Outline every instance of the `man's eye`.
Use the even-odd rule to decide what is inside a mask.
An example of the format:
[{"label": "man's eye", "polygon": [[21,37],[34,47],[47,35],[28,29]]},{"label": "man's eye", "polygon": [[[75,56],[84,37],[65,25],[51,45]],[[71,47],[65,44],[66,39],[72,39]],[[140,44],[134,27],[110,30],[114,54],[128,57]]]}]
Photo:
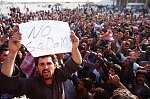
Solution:
[{"label": "man's eye", "polygon": [[43,66],[44,64],[45,63],[40,63],[39,66]]},{"label": "man's eye", "polygon": [[48,62],[47,65],[51,65],[53,63]]}]

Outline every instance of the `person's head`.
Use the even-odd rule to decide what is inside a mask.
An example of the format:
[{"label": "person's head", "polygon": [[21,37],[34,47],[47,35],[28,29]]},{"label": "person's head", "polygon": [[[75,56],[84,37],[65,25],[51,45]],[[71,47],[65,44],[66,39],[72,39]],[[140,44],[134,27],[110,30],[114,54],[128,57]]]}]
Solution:
[{"label": "person's head", "polygon": [[114,27],[112,31],[114,32],[112,33],[118,33],[118,27]]},{"label": "person's head", "polygon": [[134,46],[134,39],[128,39],[129,44],[130,42],[130,47],[131,49],[134,48],[135,44]]},{"label": "person's head", "polygon": [[97,87],[99,87],[99,83],[97,81],[93,81],[92,84],[92,86],[90,91],[93,95],[94,94]]},{"label": "person's head", "polygon": [[144,29],[147,33],[149,30],[149,26],[147,24],[144,28]]},{"label": "person's head", "polygon": [[89,26],[88,25],[85,29],[86,32],[89,33],[91,32],[91,27]]},{"label": "person's head", "polygon": [[93,38],[89,38],[87,43],[90,45],[93,45],[94,43]]},{"label": "person's head", "polygon": [[129,55],[133,60],[137,60],[140,56],[142,54],[138,51],[133,51],[129,53]]},{"label": "person's head", "polygon": [[109,94],[103,89],[99,87],[95,89],[95,91],[93,95],[93,99],[109,99]]},{"label": "person's head", "polygon": [[6,58],[9,52],[8,48],[4,47],[5,46],[1,46],[0,49],[0,62],[3,62]]},{"label": "person's head", "polygon": [[90,73],[89,76],[89,78],[91,81],[92,82],[96,81],[96,75],[94,73]]},{"label": "person's head", "polygon": [[110,68],[109,73],[109,74],[113,75],[112,76],[116,74],[119,76],[120,76],[121,72],[121,66],[117,64],[115,64]]},{"label": "person's head", "polygon": [[22,44],[19,50],[20,50],[22,54],[26,53],[27,51],[26,47]]},{"label": "person's head", "polygon": [[123,41],[121,45],[121,49],[124,51],[127,51],[129,49],[130,43],[127,41]]},{"label": "person's head", "polygon": [[129,56],[128,56],[121,62],[123,63],[123,67],[126,67],[134,65],[133,64],[133,59]]},{"label": "person's head", "polygon": [[90,91],[92,87],[92,83],[90,79],[86,78],[81,78],[79,81],[78,86],[78,90],[82,92],[86,90],[86,91]]},{"label": "person's head", "polygon": [[20,59],[23,58],[22,52],[19,50],[16,57]]},{"label": "person's head", "polygon": [[138,97],[134,95],[128,90],[125,88],[126,89],[118,88],[115,90],[114,91],[112,97],[109,99],[138,99]]},{"label": "person's head", "polygon": [[79,44],[79,47],[78,47],[81,52],[83,50],[84,51],[87,45],[87,43],[85,42],[81,42],[83,43]]},{"label": "person's head", "polygon": [[150,46],[147,46],[146,51],[146,53],[149,57],[150,55]]},{"label": "person's head", "polygon": [[136,26],[133,27],[133,32],[136,32],[134,33],[138,32],[138,27]]},{"label": "person's head", "polygon": [[99,53],[103,53],[104,49],[102,46],[98,46],[96,50],[97,55]]},{"label": "person's head", "polygon": [[88,43],[88,39],[91,37],[89,35],[85,35],[82,39],[84,42]]},{"label": "person's head", "polygon": [[56,66],[56,56],[54,55],[45,55],[47,56],[43,56],[37,57],[35,59],[35,63],[36,69],[39,73],[41,77],[45,80],[48,80],[53,78],[54,73]]},{"label": "person's head", "polygon": [[2,24],[0,24],[0,33],[2,33],[4,29],[3,28]]},{"label": "person's head", "polygon": [[81,30],[77,30],[76,33],[77,37],[81,38],[82,33]]},{"label": "person's head", "polygon": [[150,44],[150,36],[148,39],[148,43]]},{"label": "person's head", "polygon": [[142,69],[141,69],[137,71],[136,76],[136,83],[139,85],[144,85],[144,84],[146,80],[147,71]]}]

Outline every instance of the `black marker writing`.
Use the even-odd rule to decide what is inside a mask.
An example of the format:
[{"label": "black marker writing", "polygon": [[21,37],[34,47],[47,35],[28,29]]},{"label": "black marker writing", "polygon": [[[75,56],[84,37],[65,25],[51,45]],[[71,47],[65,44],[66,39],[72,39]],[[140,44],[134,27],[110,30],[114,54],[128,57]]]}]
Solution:
[{"label": "black marker writing", "polygon": [[46,50],[50,49],[53,45],[54,44],[54,40],[52,38],[48,37],[47,39],[48,39],[46,43]]},{"label": "black marker writing", "polygon": [[59,43],[58,42],[54,44],[53,48],[55,48],[59,47]]},{"label": "black marker writing", "polygon": [[65,38],[61,38],[61,47],[65,46],[64,45],[68,46],[67,39],[67,37],[63,37]]},{"label": "black marker writing", "polygon": [[29,42],[26,46],[27,49],[31,52],[36,51],[34,50],[42,51],[46,51],[47,49],[47,51],[51,49],[61,48],[62,47],[68,47],[69,45],[68,38],[67,37],[63,37],[59,39],[61,40],[56,40],[51,37],[46,37],[48,38],[44,38],[43,37],[44,41],[40,42],[34,44],[34,42]]},{"label": "black marker writing", "polygon": [[31,42],[29,42],[26,46],[27,49],[31,52],[33,52],[35,49],[36,48],[30,45],[31,44],[33,43]]},{"label": "black marker writing", "polygon": [[[44,38],[45,37],[51,32],[51,27],[50,26],[46,26],[46,27],[42,29],[41,34]],[[43,34],[46,33],[48,34]]]},{"label": "black marker writing", "polygon": [[[37,33],[36,30],[37,28],[34,26],[30,33],[28,37],[28,39],[33,38],[33,39],[37,37],[37,36],[40,36],[45,37],[49,35],[51,31],[51,27],[49,26],[45,26],[44,28],[43,24],[38,31]],[[40,34],[41,35],[39,35],[39,34]]]},{"label": "black marker writing", "polygon": [[43,50],[44,42],[40,43],[39,43],[37,47],[37,49],[39,49]]}]

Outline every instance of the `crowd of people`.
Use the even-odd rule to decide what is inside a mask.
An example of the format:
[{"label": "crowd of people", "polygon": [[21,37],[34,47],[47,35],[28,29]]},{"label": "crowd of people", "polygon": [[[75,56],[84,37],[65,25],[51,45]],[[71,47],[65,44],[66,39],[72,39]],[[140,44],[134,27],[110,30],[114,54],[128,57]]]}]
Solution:
[{"label": "crowd of people", "polygon": [[[20,12],[12,11],[8,13],[8,17],[0,17],[0,31],[1,35],[0,42],[1,40],[0,55],[1,68],[0,79],[0,90],[2,99],[9,99],[14,96],[23,95],[21,91],[24,89],[26,91],[23,91],[27,98],[36,99],[34,98],[41,99],[42,96],[46,99],[53,97],[52,99],[58,99],[58,97],[52,95],[59,95],[60,91],[62,95],[64,88],[65,98],[68,99],[133,99],[150,99],[150,16],[148,13],[136,11],[130,11],[122,10],[122,11],[104,8],[98,8],[97,10],[87,9],[72,9],[57,10],[52,12],[41,11],[22,13]],[[36,87],[36,85],[32,86],[28,84],[27,80],[23,80],[24,87],[21,82],[17,80],[12,81],[5,76],[17,78],[20,79],[18,77],[26,79],[27,78],[29,79],[38,74],[36,67],[38,64],[34,63],[34,59],[31,55],[23,45],[18,50],[11,47],[13,44],[11,39],[15,40],[13,42],[19,42],[14,39],[19,39],[21,38],[16,25],[22,23],[28,22],[31,20],[56,20],[61,21],[68,22],[70,29],[74,31],[75,35],[71,38],[74,43],[77,39],[78,44],[74,45],[77,46],[82,58],[82,64],[79,62],[81,58],[76,59],[73,58],[74,52],[68,53],[63,53],[56,55],[56,59],[59,65],[63,68],[68,61],[72,56],[72,66],[81,65],[80,69],[68,67],[68,65],[65,66],[66,68],[60,72],[63,72],[63,76],[57,72],[60,77],[65,77],[58,80],[63,80],[63,88],[58,85],[60,88],[58,92],[55,89],[50,91],[50,95],[44,96],[40,95],[40,87],[37,87],[37,89],[27,88],[30,87]],[[5,66],[9,67],[9,65],[14,65],[13,73],[7,74]],[[10,62],[10,53],[16,52],[16,58],[14,54],[14,60],[15,64]],[[3,82],[9,81],[13,83],[9,84]],[[38,65],[51,64],[49,62]],[[47,93],[48,89],[45,89],[44,95]],[[12,88],[17,88],[23,89],[21,90],[17,89],[13,90]],[[60,96],[59,99],[63,99],[64,96]],[[48,71],[44,71],[44,74],[46,75]],[[38,83],[32,82],[30,84],[36,84]],[[15,84],[16,81],[16,86],[13,86],[12,84]],[[8,44],[9,41],[12,45]],[[53,87],[51,86],[45,86],[46,87]],[[8,86],[5,88],[2,86]],[[66,79],[65,74],[68,78]],[[5,62],[8,61],[9,63]],[[40,63],[40,57],[39,60]]]}]

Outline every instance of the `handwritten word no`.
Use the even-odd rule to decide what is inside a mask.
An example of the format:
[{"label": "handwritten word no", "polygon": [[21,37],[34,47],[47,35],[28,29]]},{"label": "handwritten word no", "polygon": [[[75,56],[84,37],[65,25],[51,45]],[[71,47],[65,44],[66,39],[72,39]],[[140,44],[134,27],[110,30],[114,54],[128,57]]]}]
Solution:
[{"label": "handwritten word no", "polygon": [[51,27],[49,26],[43,27],[43,25],[42,25],[36,35],[35,29],[36,31],[36,29],[35,25],[32,30],[31,31],[31,32],[28,37],[28,40],[32,35],[34,39],[35,38],[36,38],[40,33],[42,37],[45,37],[50,34],[51,30]]}]

